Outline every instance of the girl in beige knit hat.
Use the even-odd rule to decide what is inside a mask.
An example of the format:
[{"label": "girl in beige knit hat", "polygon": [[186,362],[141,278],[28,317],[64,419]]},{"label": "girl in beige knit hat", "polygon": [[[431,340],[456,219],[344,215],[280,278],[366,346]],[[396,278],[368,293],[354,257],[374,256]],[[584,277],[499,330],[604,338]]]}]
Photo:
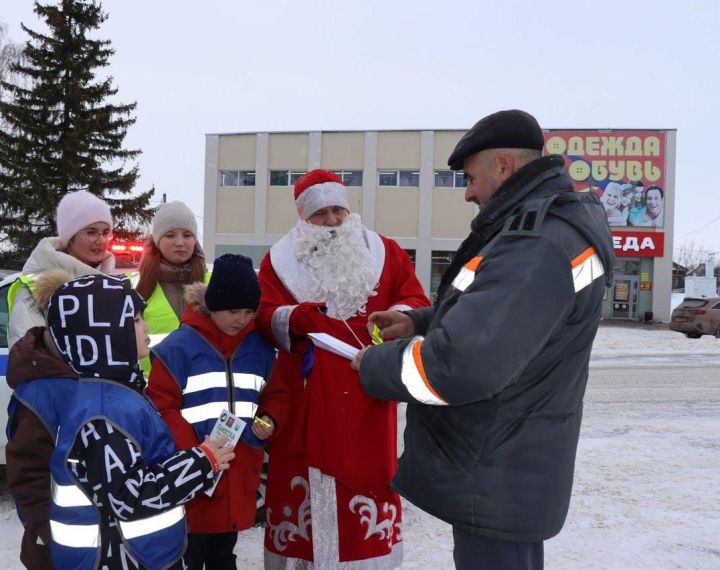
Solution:
[{"label": "girl in beige knit hat", "polygon": [[[182,201],[174,201],[160,205],[153,218],[151,235],[146,241],[139,269],[139,276],[135,288],[147,302],[144,318],[148,324],[151,341],[151,346],[163,339],[167,334],[179,326],[181,316],[185,306],[184,295],[185,286],[192,283],[206,282],[209,277],[202,249],[197,240],[197,224],[193,213]],[[150,363],[147,357],[140,361],[144,372],[149,373]]]}]

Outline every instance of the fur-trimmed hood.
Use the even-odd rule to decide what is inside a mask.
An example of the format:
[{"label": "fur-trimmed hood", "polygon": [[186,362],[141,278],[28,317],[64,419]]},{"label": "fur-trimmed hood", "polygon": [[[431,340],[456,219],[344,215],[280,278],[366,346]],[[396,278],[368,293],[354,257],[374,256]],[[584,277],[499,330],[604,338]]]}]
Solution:
[{"label": "fur-trimmed hood", "polygon": [[184,296],[187,306],[191,306],[200,314],[209,317],[210,313],[205,302],[205,294],[207,290],[207,285],[204,283],[196,283],[188,284],[185,288]]},{"label": "fur-trimmed hood", "polygon": [[34,283],[35,287],[34,292],[34,297],[37,304],[44,314],[46,314],[49,301],[53,294],[63,285],[75,277],[67,270],[59,268],[54,268],[46,271],[37,276]]},{"label": "fur-trimmed hood", "polygon": [[256,330],[255,321],[251,321],[238,335],[230,336],[223,333],[215,324],[211,317],[205,301],[206,284],[200,283],[194,283],[186,286],[185,293],[186,306],[181,319],[182,325],[192,327],[204,338],[228,359],[237,347],[248,334]]}]

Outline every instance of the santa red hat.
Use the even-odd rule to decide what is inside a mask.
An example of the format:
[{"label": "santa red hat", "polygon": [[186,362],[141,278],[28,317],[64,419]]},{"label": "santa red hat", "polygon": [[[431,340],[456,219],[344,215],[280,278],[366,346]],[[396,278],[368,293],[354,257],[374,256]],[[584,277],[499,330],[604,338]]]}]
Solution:
[{"label": "santa red hat", "polygon": [[297,211],[302,220],[306,220],[320,209],[331,206],[340,206],[350,211],[347,195],[347,191],[340,178],[332,172],[321,169],[316,169],[309,172],[297,180],[294,187],[294,194]]}]

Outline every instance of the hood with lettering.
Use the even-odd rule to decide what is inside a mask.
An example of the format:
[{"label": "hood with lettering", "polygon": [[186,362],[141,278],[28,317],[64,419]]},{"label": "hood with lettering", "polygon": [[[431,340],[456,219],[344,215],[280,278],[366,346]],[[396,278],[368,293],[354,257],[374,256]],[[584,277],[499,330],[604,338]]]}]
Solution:
[{"label": "hood with lettering", "polygon": [[146,384],[138,362],[134,318],[145,309],[145,302],[125,278],[103,275],[90,275],[69,281],[57,290],[50,299],[47,312],[47,328],[62,358],[83,378],[103,378],[125,384],[141,392]]}]

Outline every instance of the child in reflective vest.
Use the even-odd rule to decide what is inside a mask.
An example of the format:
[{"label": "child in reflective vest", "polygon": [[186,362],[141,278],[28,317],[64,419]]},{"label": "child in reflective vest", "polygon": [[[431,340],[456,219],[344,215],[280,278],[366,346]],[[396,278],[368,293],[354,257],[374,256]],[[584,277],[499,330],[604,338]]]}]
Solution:
[{"label": "child in reflective vest", "polygon": [[50,461],[53,493],[50,514],[52,560],[56,568],[91,569],[184,569],[183,556],[186,529],[183,504],[211,486],[216,473],[227,469],[235,454],[224,440],[209,441],[176,453],[172,437],[153,406],[143,395],[145,384],[137,359],[148,352],[147,328],[142,318],[144,302],[126,279],[95,274],[68,281],[53,294],[48,305],[47,328],[53,343],[62,358],[79,376],[73,397],[68,402],[59,426],[56,446]]},{"label": "child in reflective vest", "polygon": [[152,349],[152,363],[148,391],[173,435],[178,449],[185,449],[196,445],[210,433],[224,410],[232,413],[241,426],[242,434],[229,469],[220,479],[211,496],[201,494],[187,505],[189,531],[186,558],[191,569],[236,569],[233,551],[239,531],[252,527],[255,521],[256,493],[259,485],[263,458],[262,440],[270,436],[275,428],[270,416],[255,417],[260,392],[269,376],[275,359],[275,351],[255,328],[254,318],[260,297],[259,284],[250,259],[240,255],[226,254],[215,260],[209,284],[190,284],[186,290],[186,305],[180,327]]}]

